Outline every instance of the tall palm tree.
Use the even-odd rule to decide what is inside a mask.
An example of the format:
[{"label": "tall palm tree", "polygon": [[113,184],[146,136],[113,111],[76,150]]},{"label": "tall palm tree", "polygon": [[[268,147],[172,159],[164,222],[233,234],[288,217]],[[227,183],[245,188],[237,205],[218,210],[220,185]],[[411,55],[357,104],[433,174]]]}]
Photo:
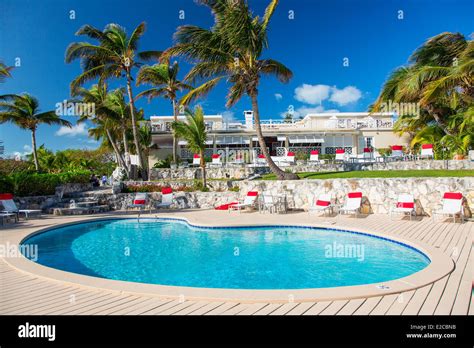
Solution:
[{"label": "tall palm tree", "polygon": [[65,62],[69,63],[76,59],[80,59],[84,72],[71,82],[71,90],[84,83],[98,78],[101,81],[111,78],[116,78],[125,77],[127,92],[130,105],[130,113],[132,121],[132,132],[140,167],[143,161],[139,143],[132,85],[132,69],[141,65],[137,58],[144,60],[158,59],[161,54],[159,51],[148,51],[138,52],[138,44],[145,31],[145,23],[143,22],[134,29],[131,35],[128,35],[125,29],[117,24],[108,24],[103,31],[86,24],[76,32],[76,36],[85,35],[90,39],[99,41],[97,45],[86,42],[75,42],[70,44],[66,51]]},{"label": "tall palm tree", "polygon": [[149,162],[150,148],[152,141],[152,135],[150,126],[146,124],[140,125],[139,132],[140,143],[142,146],[142,151],[144,155],[145,159],[144,166],[143,170],[147,171],[147,175],[149,178],[149,173],[150,169]]},{"label": "tall palm tree", "polygon": [[180,102],[186,105],[196,98],[205,95],[221,81],[225,79],[231,86],[228,93],[226,107],[232,107],[245,95],[249,96],[251,100],[256,131],[261,150],[271,170],[280,179],[298,179],[297,174],[284,172],[272,161],[264,140],[260,123],[260,117],[258,101],[258,88],[261,77],[268,75],[275,75],[282,83],[287,83],[292,76],[292,72],[283,64],[275,60],[261,58],[264,49],[268,48],[267,30],[270,20],[278,4],[279,0],[272,0],[266,9],[262,18],[253,15],[246,1],[242,0],[229,1],[225,0],[198,0],[210,8],[215,18],[215,24],[210,30],[195,26],[187,25],[179,27],[174,36],[176,44],[164,52],[161,59],[166,62],[172,56],[181,56],[196,63],[184,79],[193,84],[199,80],[207,81],[187,94]]},{"label": "tall palm tree", "polygon": [[458,33],[442,33],[430,39],[414,52],[409,59],[409,65],[398,68],[393,72],[385,83],[372,111],[381,111],[382,104],[390,101],[400,103],[418,103],[422,111],[428,115],[427,123],[434,122],[446,135],[455,135],[456,130],[448,126],[449,120],[460,109],[464,109],[474,103],[474,40],[467,41],[464,36]]},{"label": "tall palm tree", "polygon": [[[154,87],[138,94],[136,98],[147,97],[149,101],[154,98],[162,96],[171,101],[173,110],[174,122],[178,121],[178,115],[179,111],[177,101],[177,93],[184,90],[192,90],[192,86],[181,81],[178,78],[179,67],[177,62],[175,62],[171,65],[167,64],[156,64],[152,66],[145,65],[141,67],[137,75],[137,85],[144,84],[148,84],[154,86]],[[176,134],[173,134],[173,162],[177,163],[177,152],[178,144]]]},{"label": "tall palm tree", "polygon": [[187,142],[187,146],[191,151],[200,155],[200,166],[202,170],[202,182],[204,189],[206,186],[206,167],[204,155],[206,145],[207,133],[204,118],[204,113],[202,108],[198,106],[193,112],[188,109],[185,110],[186,122],[180,121],[176,121],[172,123],[172,128],[176,135],[186,140]]},{"label": "tall palm tree", "polygon": [[40,112],[39,101],[30,94],[25,93],[21,95],[6,95],[0,96],[0,124],[3,123],[10,122],[23,129],[31,131],[32,141],[32,148],[36,172],[40,170],[37,153],[36,134],[38,126],[42,124],[53,125],[59,125],[69,127],[71,127],[71,123],[68,121],[61,118],[53,111]]},{"label": "tall palm tree", "polygon": [[116,134],[120,132],[122,124],[121,116],[113,109],[109,107],[110,99],[110,94],[115,92],[108,93],[107,84],[103,83],[99,85],[94,85],[89,89],[81,87],[77,87],[70,93],[75,97],[86,103],[93,103],[95,106],[95,114],[93,115],[84,114],[79,116],[78,123],[85,122],[88,120],[95,124],[95,128],[89,129],[89,135],[98,140],[101,138],[106,138],[113,150],[117,158],[119,165],[125,169],[127,176],[130,174],[128,167],[126,164],[117,142],[117,138]]},{"label": "tall palm tree", "polygon": [[12,67],[7,66],[2,62],[0,60],[0,83],[3,83],[7,77],[11,77],[11,73],[9,72],[14,68]]}]

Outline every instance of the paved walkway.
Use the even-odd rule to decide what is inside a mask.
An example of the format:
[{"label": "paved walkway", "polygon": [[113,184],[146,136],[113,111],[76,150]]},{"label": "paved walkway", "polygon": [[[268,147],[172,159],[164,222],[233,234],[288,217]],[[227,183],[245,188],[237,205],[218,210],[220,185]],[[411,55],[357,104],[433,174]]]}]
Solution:
[{"label": "paved walkway", "polygon": [[[365,218],[338,218],[337,225],[349,228],[362,228],[382,232],[388,236],[398,236],[413,241],[420,241],[436,247],[451,257],[456,265],[454,271],[440,280],[415,290],[383,296],[345,300],[314,302],[260,303],[249,303],[177,299],[165,299],[154,296],[99,289],[48,279],[18,270],[0,258],[0,314],[49,314],[152,315],[375,315],[459,314],[464,315],[474,313],[472,286],[473,271],[472,266],[473,257],[472,248],[474,223],[434,222],[427,218],[418,221],[398,220],[392,221],[385,215],[372,215]],[[209,214],[209,211],[192,211],[166,214],[172,216],[193,216],[198,222],[218,224],[222,221],[233,221],[250,224],[255,221],[279,223],[329,221],[335,218],[323,219],[303,213],[280,215],[263,215],[256,213],[228,214],[224,212]],[[43,219],[26,221],[0,230],[0,241],[5,244],[15,234],[41,227],[46,227],[70,221],[80,221],[85,217],[47,217]]]}]

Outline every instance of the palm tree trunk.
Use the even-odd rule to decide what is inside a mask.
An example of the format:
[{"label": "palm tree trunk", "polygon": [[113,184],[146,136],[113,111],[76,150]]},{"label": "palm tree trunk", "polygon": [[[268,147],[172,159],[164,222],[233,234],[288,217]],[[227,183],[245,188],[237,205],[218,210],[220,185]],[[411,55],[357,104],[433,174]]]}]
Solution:
[{"label": "palm tree trunk", "polygon": [[107,136],[110,143],[117,157],[118,164],[125,169],[127,176],[128,177],[130,178],[130,172],[126,165],[121,153],[120,152],[116,144],[115,143],[113,138],[109,130],[106,130]]},{"label": "palm tree trunk", "polygon": [[256,130],[259,143],[260,147],[268,165],[271,171],[276,175],[279,180],[296,180],[300,178],[294,173],[288,173],[280,169],[274,162],[271,158],[266,146],[262,132],[260,122],[258,105],[257,98],[257,91],[255,91],[249,96],[251,97],[252,107]]},{"label": "palm tree trunk", "polygon": [[32,144],[33,156],[35,167],[36,172],[39,172],[39,165],[37,153],[36,136],[36,129],[34,128],[32,129],[31,130],[32,140]]},{"label": "palm tree trunk", "polygon": [[202,180],[203,188],[206,188],[207,184],[206,175],[206,165],[204,156],[204,152],[202,149],[200,152],[200,163],[202,171]]},{"label": "palm tree trunk", "polygon": [[[177,161],[178,143],[178,139],[176,134],[173,130],[173,161],[176,165]],[[178,121],[176,104],[176,100],[174,99],[172,99],[173,112],[174,120],[176,123]]]},{"label": "palm tree trunk", "polygon": [[[138,156],[139,166],[143,168],[143,162],[142,153],[141,149],[139,145],[137,127],[135,114],[134,109],[134,102],[132,90],[131,85],[131,75],[129,70],[128,69],[126,73],[127,81],[127,91],[129,99],[131,117],[132,119],[132,130],[136,152]],[[142,172],[142,176],[143,180],[147,180],[147,176],[144,170]]]},{"label": "palm tree trunk", "polygon": [[[124,146],[124,153],[128,156],[130,155],[127,138],[126,134],[126,130],[125,121],[123,125],[122,135]],[[126,158],[124,158],[125,165],[127,168],[128,173],[130,170],[130,161],[128,161],[127,163]]]},{"label": "palm tree trunk", "polygon": [[446,126],[443,120],[442,121],[442,116],[439,111],[435,107],[431,105],[427,105],[426,108],[426,109],[428,112],[433,118],[439,127],[448,135],[454,135]]}]

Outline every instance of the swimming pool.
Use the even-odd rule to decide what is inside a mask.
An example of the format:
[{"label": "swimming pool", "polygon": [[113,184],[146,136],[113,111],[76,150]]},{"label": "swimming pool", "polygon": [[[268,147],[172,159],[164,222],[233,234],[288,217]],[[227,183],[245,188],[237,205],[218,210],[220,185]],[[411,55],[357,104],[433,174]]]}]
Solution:
[{"label": "swimming pool", "polygon": [[113,219],[88,222],[52,229],[28,238],[22,244],[38,245],[38,263],[48,267],[95,277],[134,282],[176,286],[234,289],[298,289],[335,287],[379,283],[404,277],[424,269],[430,262],[429,258],[421,252],[405,244],[361,233],[322,228],[291,226],[208,227],[195,227],[183,221],[167,219]]}]

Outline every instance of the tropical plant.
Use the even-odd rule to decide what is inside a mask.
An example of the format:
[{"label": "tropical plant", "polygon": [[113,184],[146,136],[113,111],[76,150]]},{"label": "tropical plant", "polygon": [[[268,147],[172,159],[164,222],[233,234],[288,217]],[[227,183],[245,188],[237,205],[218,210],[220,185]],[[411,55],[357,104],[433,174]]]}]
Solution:
[{"label": "tropical plant", "polygon": [[204,118],[204,113],[202,108],[199,106],[195,108],[194,112],[188,109],[185,110],[186,122],[180,121],[176,121],[172,123],[172,128],[177,136],[186,140],[189,150],[200,155],[200,166],[202,170],[202,181],[203,187],[206,187],[206,166],[204,154],[206,146],[207,133]]},{"label": "tropical plant", "polygon": [[93,115],[85,114],[80,115],[78,122],[79,123],[89,120],[96,126],[88,130],[90,136],[97,140],[102,139],[107,139],[108,143],[112,148],[117,158],[119,165],[125,169],[127,176],[130,175],[129,169],[126,164],[117,142],[118,134],[124,130],[120,128],[123,126],[122,116],[109,107],[110,98],[106,83],[103,83],[98,85],[94,85],[89,89],[81,87],[76,87],[72,92],[73,97],[79,98],[82,102],[89,103],[93,103],[95,106],[95,112]]},{"label": "tropical plant", "polygon": [[272,160],[264,140],[260,123],[260,117],[258,101],[258,88],[260,80],[265,75],[275,75],[281,82],[286,83],[292,76],[292,72],[283,64],[273,59],[261,59],[264,49],[268,48],[267,30],[270,20],[278,4],[279,0],[272,0],[266,9],[262,18],[253,15],[246,1],[242,0],[231,1],[225,0],[197,0],[210,8],[214,16],[215,24],[210,30],[190,25],[179,26],[174,36],[176,42],[174,46],[163,52],[162,61],[168,61],[173,56],[181,56],[188,60],[196,63],[184,79],[192,84],[198,81],[206,81],[182,98],[181,102],[184,106],[197,98],[205,95],[221,81],[226,80],[231,86],[228,93],[226,106],[230,108],[234,105],[245,95],[250,96],[256,131],[261,150],[271,170],[276,174],[279,179],[298,179],[296,174],[283,172]]},{"label": "tropical plant", "polygon": [[132,69],[141,65],[137,58],[143,60],[158,59],[161,54],[159,51],[148,51],[138,52],[138,44],[145,31],[145,23],[143,22],[135,28],[130,36],[128,36],[126,30],[117,24],[108,24],[103,31],[100,30],[90,25],[85,25],[75,33],[79,36],[84,35],[93,40],[97,40],[99,44],[92,44],[88,42],[75,42],[69,45],[66,51],[66,63],[69,63],[76,59],[80,59],[84,72],[71,82],[71,91],[88,81],[97,79],[101,82],[111,78],[117,78],[124,77],[126,81],[126,85],[130,108],[131,123],[134,142],[138,157],[140,166],[142,165],[143,159],[140,149],[138,135],[137,120],[135,112],[134,98],[132,88]]},{"label": "tropical plant", "polygon": [[12,67],[7,66],[2,62],[0,60],[0,83],[3,83],[7,77],[11,77],[11,73],[9,72],[14,68]]},{"label": "tropical plant", "polygon": [[387,103],[412,103],[417,105],[421,108],[418,114],[405,114],[400,116],[395,125],[395,130],[400,134],[408,133],[412,139],[412,145],[416,145],[426,140],[437,142],[444,138],[442,146],[448,146],[451,152],[468,151],[470,140],[464,130],[468,129],[466,121],[463,128],[458,127],[462,123],[459,115],[464,115],[474,102],[474,41],[466,39],[461,33],[442,33],[428,40],[411,55],[408,65],[396,69],[385,83],[379,96],[370,111],[392,111],[383,109]]},{"label": "tropical plant", "polygon": [[[154,87],[138,94],[136,98],[147,97],[149,101],[154,98],[161,96],[171,101],[173,111],[174,121],[178,121],[179,108],[177,102],[177,93],[184,90],[192,90],[192,86],[181,81],[178,78],[179,67],[177,62],[175,62],[171,65],[167,64],[156,64],[152,66],[144,65],[139,71],[137,75],[137,85],[146,84],[152,85]],[[177,164],[177,158],[178,140],[175,133],[173,135],[173,162]]]},{"label": "tropical plant", "polygon": [[147,177],[149,177],[149,172],[150,168],[149,163],[150,147],[152,143],[152,135],[150,126],[148,124],[144,124],[140,126],[139,131],[139,137],[140,143],[142,147],[142,153],[144,154],[145,160],[143,167],[143,170],[147,171]]},{"label": "tropical plant", "polygon": [[39,125],[43,124],[52,125],[59,125],[69,127],[71,127],[71,123],[68,121],[61,118],[53,111],[40,112],[39,101],[30,94],[25,93],[21,95],[12,95],[14,94],[0,96],[0,124],[3,123],[10,122],[25,130],[29,130],[31,132],[32,140],[32,148],[36,172],[40,170],[37,154],[36,133]]}]

